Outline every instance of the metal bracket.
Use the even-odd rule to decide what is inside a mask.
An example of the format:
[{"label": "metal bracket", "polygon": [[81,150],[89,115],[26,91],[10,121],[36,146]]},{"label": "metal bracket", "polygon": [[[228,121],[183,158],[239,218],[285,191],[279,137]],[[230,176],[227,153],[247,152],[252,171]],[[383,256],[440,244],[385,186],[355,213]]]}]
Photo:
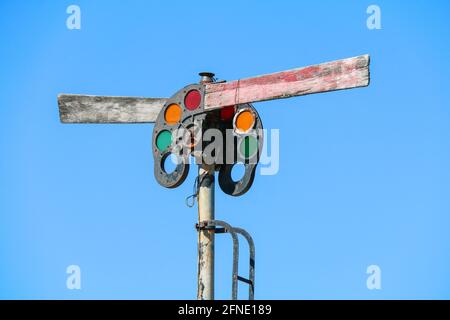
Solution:
[{"label": "metal bracket", "polygon": [[[238,290],[238,281],[239,281],[249,284],[249,300],[254,300],[255,271],[255,246],[252,238],[248,232],[241,228],[236,228],[225,222],[220,220],[211,220],[207,221],[203,221],[196,225],[197,231],[202,230],[213,230],[217,233],[228,233],[231,235],[233,243],[233,256],[232,279],[232,300],[237,300]],[[248,242],[250,254],[249,269],[249,279],[245,278],[238,275],[239,247],[239,240],[237,234],[242,235]],[[217,228],[218,225],[222,228]]]}]

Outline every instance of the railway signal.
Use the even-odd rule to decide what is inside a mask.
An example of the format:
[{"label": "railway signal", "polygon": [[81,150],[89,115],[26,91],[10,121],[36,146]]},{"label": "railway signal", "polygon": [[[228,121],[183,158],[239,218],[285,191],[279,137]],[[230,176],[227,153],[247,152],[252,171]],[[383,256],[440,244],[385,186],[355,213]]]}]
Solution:
[{"label": "railway signal", "polygon": [[[198,299],[214,299],[214,234],[220,231],[230,233],[233,238],[235,257],[237,257],[236,233],[243,234],[250,244],[251,254],[249,279],[242,278],[237,273],[237,261],[233,268],[233,298],[237,298],[237,279],[246,282],[250,285],[249,297],[253,299],[254,281],[254,251],[252,238],[242,229],[234,228],[222,221],[214,219],[214,183],[217,170],[220,188],[228,195],[239,196],[248,191],[253,182],[263,143],[263,127],[261,119],[252,104],[257,102],[368,86],[370,77],[369,68],[370,60],[368,54],[357,57],[228,82],[216,82],[212,73],[200,73],[201,78],[200,83],[187,85],[168,98],[113,97],[61,94],[58,98],[61,123],[155,123],[153,131],[152,148],[154,163],[154,174],[158,183],[167,188],[175,188],[183,183],[188,173],[190,156],[194,158],[199,167],[198,186],[199,220],[197,227],[199,232],[198,251]],[[235,182],[231,177],[232,168],[238,163],[244,163],[245,173],[241,180]],[[224,137],[232,137],[220,145],[203,138],[212,131]],[[168,170],[166,163],[171,156],[176,158],[176,168],[172,171]]]}]

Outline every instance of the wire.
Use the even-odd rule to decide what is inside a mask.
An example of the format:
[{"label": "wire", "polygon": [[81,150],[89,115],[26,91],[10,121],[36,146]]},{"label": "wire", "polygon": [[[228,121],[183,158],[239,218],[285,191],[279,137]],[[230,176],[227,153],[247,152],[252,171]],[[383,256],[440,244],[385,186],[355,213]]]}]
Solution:
[{"label": "wire", "polygon": [[192,208],[195,204],[196,198],[198,202],[198,196],[200,188],[201,185],[204,179],[208,174],[209,173],[205,172],[200,175],[198,175],[195,179],[193,187],[193,193],[187,197],[186,197],[185,201],[186,205],[190,208]]}]

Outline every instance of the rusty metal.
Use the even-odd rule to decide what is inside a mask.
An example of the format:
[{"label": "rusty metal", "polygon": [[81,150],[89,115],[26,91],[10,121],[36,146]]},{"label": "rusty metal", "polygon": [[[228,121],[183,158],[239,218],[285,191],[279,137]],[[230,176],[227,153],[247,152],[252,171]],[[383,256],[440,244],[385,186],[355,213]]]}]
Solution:
[{"label": "rusty metal", "polygon": [[247,240],[250,254],[249,255],[249,277],[248,279],[238,276],[238,280],[239,280],[248,284],[249,284],[249,300],[254,300],[254,296],[255,276],[255,247],[253,239],[247,231],[241,228],[234,227],[233,229],[236,233],[240,234]]},{"label": "rusty metal", "polygon": [[210,83],[215,81],[216,80],[214,78],[215,74],[210,72],[200,72],[199,75],[201,78],[200,83]]}]

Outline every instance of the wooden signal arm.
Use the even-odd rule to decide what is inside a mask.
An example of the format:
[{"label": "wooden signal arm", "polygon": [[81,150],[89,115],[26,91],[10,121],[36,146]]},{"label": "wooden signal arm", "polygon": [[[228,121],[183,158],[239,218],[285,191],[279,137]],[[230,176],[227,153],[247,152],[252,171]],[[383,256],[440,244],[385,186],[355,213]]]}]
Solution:
[{"label": "wooden signal arm", "polygon": [[[279,99],[338,90],[349,89],[368,86],[370,79],[369,67],[370,63],[369,54],[361,56],[285,71],[222,83],[205,83],[205,110],[211,110],[232,105]],[[58,98],[61,122],[66,123],[153,123],[166,102],[166,98],[115,97],[80,95],[60,94]]]}]

